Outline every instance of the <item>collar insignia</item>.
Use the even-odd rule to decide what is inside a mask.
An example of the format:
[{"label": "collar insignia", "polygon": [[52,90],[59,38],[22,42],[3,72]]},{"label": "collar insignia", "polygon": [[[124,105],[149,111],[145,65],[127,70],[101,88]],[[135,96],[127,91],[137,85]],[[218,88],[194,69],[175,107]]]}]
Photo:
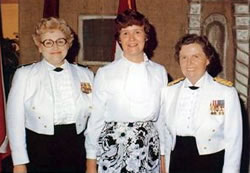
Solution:
[{"label": "collar insignia", "polygon": [[88,94],[92,92],[92,88],[90,83],[86,82],[81,82],[81,91],[84,93]]}]

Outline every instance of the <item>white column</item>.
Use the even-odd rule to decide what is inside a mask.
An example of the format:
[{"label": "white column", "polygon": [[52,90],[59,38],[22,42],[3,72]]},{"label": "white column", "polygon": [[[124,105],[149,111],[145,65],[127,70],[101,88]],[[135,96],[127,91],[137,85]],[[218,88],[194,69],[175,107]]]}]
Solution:
[{"label": "white column", "polygon": [[246,107],[249,105],[249,86],[250,82],[249,81],[250,73],[249,68],[250,64],[249,55],[249,24],[250,26],[249,8],[248,4],[244,3],[236,3],[234,4],[235,18],[235,24],[236,44],[237,48],[236,51],[235,72],[235,85],[239,93],[242,100],[243,100]]},{"label": "white column", "polygon": [[191,0],[189,4],[190,9],[189,10],[189,24],[188,33],[193,34],[195,34],[200,35],[201,33],[201,4],[200,0]]},{"label": "white column", "polygon": [[[236,50],[235,71],[235,85],[237,90],[238,90],[240,97],[244,102],[245,107],[248,112],[248,119],[250,120],[250,67],[249,46],[250,23],[249,10],[249,3],[234,3],[235,19],[235,24],[236,46]],[[249,173],[250,173],[250,163],[249,165]],[[250,125],[250,121],[249,122]]]}]

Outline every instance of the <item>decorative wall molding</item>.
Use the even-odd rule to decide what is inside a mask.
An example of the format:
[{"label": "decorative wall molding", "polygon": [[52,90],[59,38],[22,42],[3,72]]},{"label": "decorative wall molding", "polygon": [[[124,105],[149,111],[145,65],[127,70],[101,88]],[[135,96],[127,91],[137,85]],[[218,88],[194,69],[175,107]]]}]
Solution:
[{"label": "decorative wall molding", "polygon": [[201,16],[200,18],[201,12],[201,5],[200,1],[194,0],[189,3],[189,24],[188,33],[192,34],[192,33],[200,35],[201,33]]},{"label": "decorative wall molding", "polygon": [[[215,13],[211,14],[204,20],[204,21],[202,25],[202,31],[203,35],[206,35],[217,51],[220,55],[221,62],[224,68],[223,69],[223,70],[220,74],[221,77],[226,78],[226,72],[227,68],[226,63],[226,56],[228,41],[227,21],[225,16],[221,14]],[[217,27],[217,30],[214,29]]]},{"label": "decorative wall molding", "polygon": [[244,14],[242,15],[247,14],[249,13],[249,7],[247,3],[246,4],[244,3],[245,4],[235,3],[235,8],[234,6],[235,14]]},{"label": "decorative wall molding", "polygon": [[249,8],[249,4],[247,3],[234,3],[234,8],[235,24],[234,29],[235,27],[236,42],[237,50],[236,48],[235,69],[235,86],[239,93],[240,97],[243,101],[246,107],[246,108],[250,106],[250,95],[249,97],[250,91],[250,72],[249,67],[250,69],[249,48],[249,35],[250,25]]}]

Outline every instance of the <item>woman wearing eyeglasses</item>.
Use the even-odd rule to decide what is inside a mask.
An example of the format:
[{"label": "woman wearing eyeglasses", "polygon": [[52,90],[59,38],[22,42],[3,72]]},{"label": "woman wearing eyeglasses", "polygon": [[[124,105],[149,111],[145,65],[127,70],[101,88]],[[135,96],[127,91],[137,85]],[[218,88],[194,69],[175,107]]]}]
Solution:
[{"label": "woman wearing eyeglasses", "polygon": [[33,39],[42,57],[40,62],[18,68],[14,76],[7,103],[7,113],[6,117],[8,134],[14,168],[13,173],[38,172],[84,172],[85,161],[84,136],[83,132],[85,128],[87,119],[90,113],[91,103],[91,89],[93,78],[93,73],[89,70],[75,64],[70,64],[65,58],[72,44],[73,38],[73,32],[63,19],[52,18],[43,18],[37,25],[33,35]]}]

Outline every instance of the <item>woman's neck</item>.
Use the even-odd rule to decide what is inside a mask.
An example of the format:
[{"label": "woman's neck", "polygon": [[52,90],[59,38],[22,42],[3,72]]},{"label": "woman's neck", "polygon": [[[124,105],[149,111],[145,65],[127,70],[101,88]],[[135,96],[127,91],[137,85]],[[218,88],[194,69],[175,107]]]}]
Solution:
[{"label": "woman's neck", "polygon": [[140,63],[144,61],[144,55],[142,54],[143,55],[129,56],[124,55],[125,58],[132,62],[136,63]]}]

